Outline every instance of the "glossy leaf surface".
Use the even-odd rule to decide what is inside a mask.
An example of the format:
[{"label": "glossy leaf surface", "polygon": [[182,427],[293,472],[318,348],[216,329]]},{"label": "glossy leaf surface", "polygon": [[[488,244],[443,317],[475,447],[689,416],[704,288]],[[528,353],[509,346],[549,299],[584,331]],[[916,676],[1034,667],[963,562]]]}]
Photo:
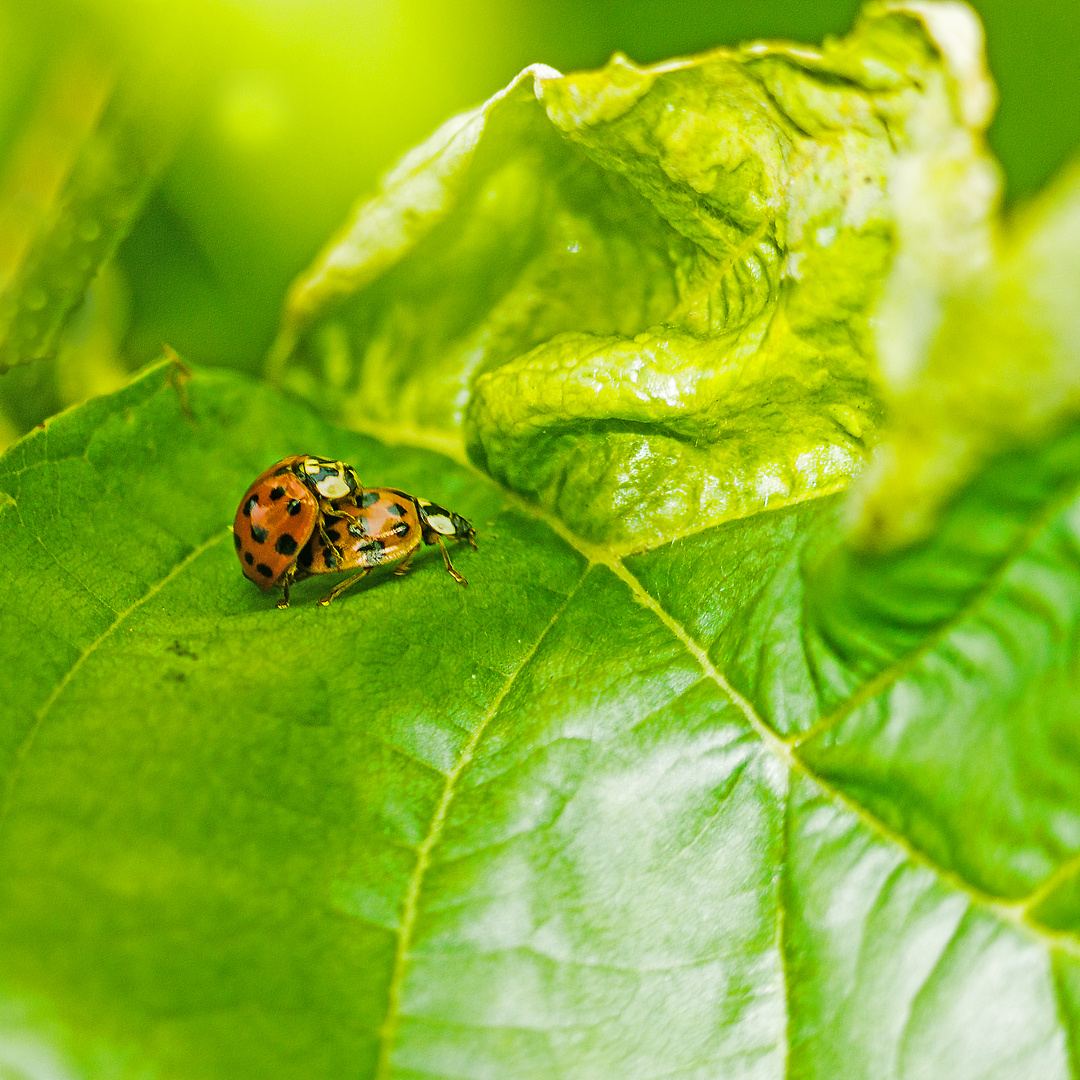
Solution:
[{"label": "glossy leaf surface", "polygon": [[[996,175],[979,142],[991,103],[976,21],[961,4],[877,4],[849,37],[816,50],[760,45],[645,70],[623,63],[567,79],[539,69],[411,155],[293,294],[277,359],[293,386],[382,438],[334,427],[297,399],[226,373],[161,363],[123,390],[56,417],[0,457],[0,931],[0,1074],[36,1078],[366,1077],[374,1080],[744,1078],[748,1080],[1076,1080],[1080,1067],[1080,349],[1077,173],[1005,225],[993,215]],[[429,548],[404,578],[377,575],[322,609],[328,578],[301,583],[285,612],[241,577],[227,526],[248,483],[272,461],[302,451],[351,461],[366,486],[398,486],[461,512],[477,526],[481,550],[454,549],[462,590]],[[886,414],[871,463],[851,495],[840,493]],[[853,186],[870,163],[872,199]]]},{"label": "glossy leaf surface", "polygon": [[[1076,458],[1067,434],[1027,460],[1002,459],[991,473],[1028,539],[1006,550],[964,603],[927,613],[917,590],[902,633],[859,599],[869,578],[933,587],[956,564],[949,534],[917,555],[834,566],[833,499],[732,522],[626,561],[576,547],[476,474],[427,451],[393,448],[326,426],[298,406],[234,377],[202,372],[184,384],[166,364],[121,393],[63,415],[3,458],[1,528],[16,572],[4,574],[3,816],[0,820],[0,971],[6,1030],[2,1061],[28,1075],[125,1076],[529,1076],[1068,1077],[1077,979],[1073,861],[1080,846],[1075,708],[1080,515],[1032,479]],[[407,578],[383,580],[318,609],[323,581],[302,584],[284,613],[240,576],[226,524],[249,479],[268,461],[303,448],[353,460],[367,483],[395,484],[450,504],[492,535],[454,557],[471,584],[459,589],[432,551]],[[956,521],[985,496],[973,488]]]}]

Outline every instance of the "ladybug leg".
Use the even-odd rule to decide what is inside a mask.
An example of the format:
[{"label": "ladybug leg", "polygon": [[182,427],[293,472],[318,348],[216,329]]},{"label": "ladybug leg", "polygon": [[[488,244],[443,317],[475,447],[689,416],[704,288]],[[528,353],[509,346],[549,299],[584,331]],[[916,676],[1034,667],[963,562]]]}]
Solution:
[{"label": "ladybug leg", "polygon": [[327,606],[338,596],[371,572],[371,568],[367,567],[356,574],[335,586],[327,596],[320,598],[317,602],[318,606]]},{"label": "ladybug leg", "polygon": [[410,564],[416,553],[415,547],[395,569],[391,572],[397,576],[403,576],[410,568]]},{"label": "ladybug leg", "polygon": [[325,528],[324,517],[320,514],[318,526],[320,537],[324,545],[332,551],[340,563],[344,560],[340,549],[328,536]]},{"label": "ladybug leg", "polygon": [[442,553],[447,571],[457,582],[463,586],[467,586],[467,580],[453,567],[447,550],[441,537],[436,536],[436,540]]},{"label": "ladybug leg", "polygon": [[285,575],[282,580],[282,585],[284,592],[283,598],[278,601],[276,607],[279,609],[287,609],[290,604],[290,587],[294,571],[292,567]]}]

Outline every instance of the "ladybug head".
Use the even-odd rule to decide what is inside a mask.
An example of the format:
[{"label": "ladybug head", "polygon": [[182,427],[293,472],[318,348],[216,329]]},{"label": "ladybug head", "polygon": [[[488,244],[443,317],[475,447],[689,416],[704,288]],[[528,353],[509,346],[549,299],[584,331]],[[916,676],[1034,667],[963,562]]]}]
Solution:
[{"label": "ladybug head", "polygon": [[301,477],[309,488],[323,498],[332,501],[349,498],[354,499],[361,495],[363,490],[355,470],[345,462],[308,455],[300,459],[298,466]]}]

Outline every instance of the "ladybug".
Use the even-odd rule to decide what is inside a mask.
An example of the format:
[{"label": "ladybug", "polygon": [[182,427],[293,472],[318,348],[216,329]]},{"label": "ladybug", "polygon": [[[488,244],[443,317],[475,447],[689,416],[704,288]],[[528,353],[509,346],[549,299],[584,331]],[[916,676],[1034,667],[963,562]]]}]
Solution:
[{"label": "ladybug", "polygon": [[337,508],[362,496],[363,490],[352,467],[343,462],[307,455],[296,455],[275,463],[259,476],[244,495],[236,512],[233,528],[234,543],[244,575],[265,591],[280,585],[285,589],[285,598],[278,606],[288,606],[289,585],[294,575],[298,554],[316,533],[332,548],[334,544],[325,531],[324,516],[338,512]]},{"label": "ladybug", "polygon": [[475,531],[466,519],[438,505],[396,489],[376,488],[365,491],[357,504],[342,504],[326,522],[326,538],[314,533],[298,556],[295,581],[316,575],[359,569],[357,573],[336,585],[318,604],[325,606],[380,565],[401,560],[392,573],[403,576],[422,543],[440,546],[448,573],[463,587],[468,582],[453,566],[444,543],[444,538],[468,542],[476,550]]}]

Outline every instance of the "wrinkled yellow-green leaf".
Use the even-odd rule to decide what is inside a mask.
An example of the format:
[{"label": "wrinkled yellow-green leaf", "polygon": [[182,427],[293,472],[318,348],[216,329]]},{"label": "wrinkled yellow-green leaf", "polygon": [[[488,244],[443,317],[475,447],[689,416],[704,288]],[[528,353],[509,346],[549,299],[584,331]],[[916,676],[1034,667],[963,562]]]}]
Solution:
[{"label": "wrinkled yellow-green leaf", "polygon": [[928,176],[942,193],[924,207],[924,233],[936,226],[984,249],[998,178],[981,142],[993,102],[977,20],[963,5],[871,4],[849,36],[815,48],[763,42],[642,68],[617,55],[603,70],[567,75],[533,67],[475,112],[454,119],[396,167],[292,288],[270,367],[274,375],[360,429],[388,425],[460,439],[476,464],[589,539],[624,549],[648,546],[711,524],[842,488],[863,464],[883,415],[873,318],[887,283],[902,275],[901,241],[913,234],[905,185]]}]

